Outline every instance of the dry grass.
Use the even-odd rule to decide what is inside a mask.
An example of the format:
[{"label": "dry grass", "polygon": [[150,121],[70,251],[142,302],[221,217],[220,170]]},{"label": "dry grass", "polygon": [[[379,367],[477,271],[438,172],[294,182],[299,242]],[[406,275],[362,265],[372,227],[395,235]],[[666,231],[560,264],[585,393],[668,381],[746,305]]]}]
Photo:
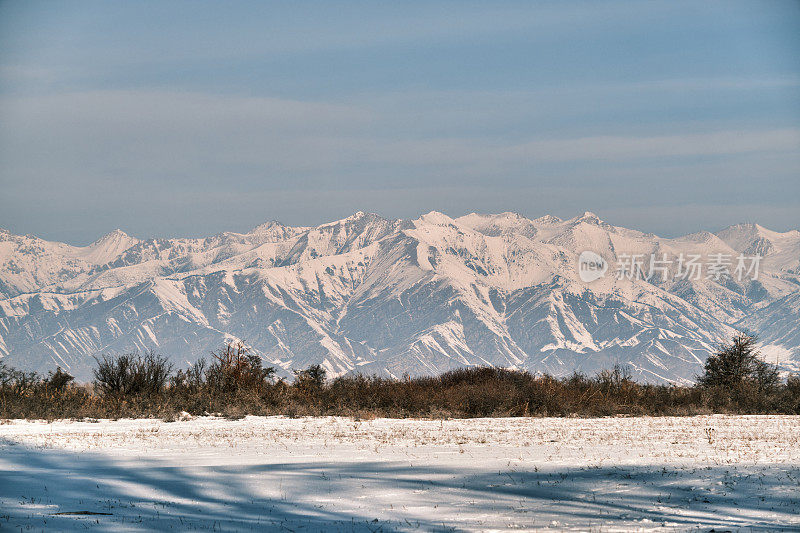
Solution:
[{"label": "dry grass", "polygon": [[[165,380],[163,372],[150,371],[138,365],[164,363],[159,358],[146,358],[123,363],[135,371],[136,387],[125,386],[128,377],[110,360],[93,387],[61,383],[57,388],[49,379],[17,372],[3,366],[0,373],[0,418],[36,419],[148,417],[174,421],[184,413],[199,415],[213,413],[234,419],[249,415],[321,416],[338,415],[367,419],[379,417],[404,418],[409,417],[456,418],[530,416],[687,415],[718,413],[743,414],[800,414],[800,379],[792,378],[766,394],[749,387],[683,387],[637,383],[619,367],[591,377],[579,374],[559,379],[549,376],[536,376],[524,371],[482,367],[455,370],[436,377],[407,378],[398,380],[369,376],[349,376],[326,380],[322,369],[317,366],[298,372],[294,381],[274,380],[269,369],[262,368],[257,360],[234,355],[208,366],[201,362],[187,371],[179,371]],[[99,378],[109,374],[121,385],[111,390]],[[147,375],[159,383],[147,383]]]}]

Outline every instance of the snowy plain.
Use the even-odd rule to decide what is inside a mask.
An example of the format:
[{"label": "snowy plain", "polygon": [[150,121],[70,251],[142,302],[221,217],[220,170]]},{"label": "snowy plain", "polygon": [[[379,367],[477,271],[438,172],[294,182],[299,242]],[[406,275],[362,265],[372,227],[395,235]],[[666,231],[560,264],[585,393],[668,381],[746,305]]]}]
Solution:
[{"label": "snowy plain", "polygon": [[0,424],[0,530],[64,530],[133,531],[166,530],[398,531],[587,530],[597,531],[772,530],[800,531],[800,416],[700,416],[680,418],[521,418],[450,420],[252,417],[236,420],[206,417],[166,422],[154,420],[59,422],[7,421]]}]

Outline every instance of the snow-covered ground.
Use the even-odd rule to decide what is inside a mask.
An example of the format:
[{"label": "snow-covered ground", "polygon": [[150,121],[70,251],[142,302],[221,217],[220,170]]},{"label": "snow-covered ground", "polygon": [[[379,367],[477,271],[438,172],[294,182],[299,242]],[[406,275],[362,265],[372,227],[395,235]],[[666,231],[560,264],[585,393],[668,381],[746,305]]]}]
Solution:
[{"label": "snow-covered ground", "polygon": [[524,530],[546,528],[569,530],[731,529],[800,530],[800,416],[705,416],[686,418],[666,418],[413,420],[257,417],[234,420],[199,418],[167,423],[153,419],[89,422],[8,422],[0,425],[0,530],[165,530],[169,529],[331,531]]}]

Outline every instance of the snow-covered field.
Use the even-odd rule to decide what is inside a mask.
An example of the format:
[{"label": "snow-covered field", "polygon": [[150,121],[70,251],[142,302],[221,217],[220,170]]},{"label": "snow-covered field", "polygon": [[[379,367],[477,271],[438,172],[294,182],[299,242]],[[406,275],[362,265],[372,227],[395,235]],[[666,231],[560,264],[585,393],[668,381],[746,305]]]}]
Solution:
[{"label": "snow-covered field", "polygon": [[240,420],[197,418],[168,423],[154,420],[46,423],[14,421],[0,425],[0,530],[232,530],[346,531],[447,530],[524,530],[545,528],[594,531],[717,529],[800,530],[800,416],[705,416],[686,418],[404,420],[329,418],[250,417]]}]

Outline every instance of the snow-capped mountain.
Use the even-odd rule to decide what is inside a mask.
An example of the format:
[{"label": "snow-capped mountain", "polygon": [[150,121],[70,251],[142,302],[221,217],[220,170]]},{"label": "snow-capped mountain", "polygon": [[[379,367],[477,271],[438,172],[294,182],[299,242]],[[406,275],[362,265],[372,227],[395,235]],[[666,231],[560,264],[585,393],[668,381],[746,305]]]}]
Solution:
[{"label": "snow-capped mountain", "polygon": [[[471,214],[455,219],[434,211],[414,220],[390,220],[361,211],[345,219],[315,227],[287,227],[273,220],[245,233],[225,233],[202,239],[137,239],[117,230],[82,248],[0,230],[0,355],[13,366],[42,371],[61,365],[85,381],[97,355],[154,349],[184,365],[220,347],[225,340],[240,339],[283,372],[321,362],[333,375],[352,372],[392,375],[436,373],[463,365],[499,365],[563,375],[578,371],[593,373],[619,363],[629,365],[642,381],[690,381],[716,346],[742,328],[760,335],[766,357],[794,370],[800,358],[800,231],[778,233],[753,224],[736,225],[714,234],[705,232],[669,239],[607,224],[590,212],[565,221],[552,216],[530,219],[511,213],[492,215]],[[577,264],[584,251],[594,252],[606,261],[607,272],[597,280],[584,281]],[[737,261],[761,255],[757,277]],[[691,256],[702,262],[702,270],[688,276]],[[710,261],[725,263],[726,275],[715,276]]]}]

